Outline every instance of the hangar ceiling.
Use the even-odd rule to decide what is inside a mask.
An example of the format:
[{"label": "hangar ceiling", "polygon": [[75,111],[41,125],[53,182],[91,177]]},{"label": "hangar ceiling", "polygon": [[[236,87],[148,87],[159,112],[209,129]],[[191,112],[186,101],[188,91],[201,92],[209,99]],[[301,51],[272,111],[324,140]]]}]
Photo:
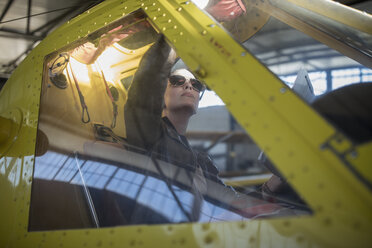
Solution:
[{"label": "hangar ceiling", "polygon": [[51,31],[68,20],[103,1],[101,0],[69,0],[59,1],[37,0],[2,0],[0,3],[0,46],[2,47],[0,55],[0,77],[5,81],[16,67],[35,46]]},{"label": "hangar ceiling", "polygon": [[[101,0],[69,0],[59,1],[37,0],[2,0],[0,3],[0,46],[2,47],[0,55],[0,88],[18,65],[37,44],[51,31],[68,20],[103,1]],[[270,39],[265,39],[265,42],[255,41],[251,42],[247,49],[254,49],[257,55],[261,52],[267,62],[264,63],[270,66],[271,60],[273,68],[280,66],[280,62],[283,58],[278,57],[276,53],[271,51],[285,50],[285,47],[278,47],[276,40]],[[372,14],[372,1],[364,0],[338,0],[342,3],[367,12]],[[318,48],[312,44],[305,42],[303,47],[307,46],[307,50],[310,48],[317,50]],[[278,32],[278,29],[274,30],[268,29],[265,33]],[[299,34],[289,31],[285,35],[287,36]],[[342,61],[332,62],[338,65],[344,63],[351,63]],[[286,26],[280,27],[280,29],[285,33]],[[324,53],[324,58],[330,55]],[[319,47],[320,51],[325,48]],[[301,51],[301,47],[296,49]],[[269,54],[272,54],[272,59]]]}]

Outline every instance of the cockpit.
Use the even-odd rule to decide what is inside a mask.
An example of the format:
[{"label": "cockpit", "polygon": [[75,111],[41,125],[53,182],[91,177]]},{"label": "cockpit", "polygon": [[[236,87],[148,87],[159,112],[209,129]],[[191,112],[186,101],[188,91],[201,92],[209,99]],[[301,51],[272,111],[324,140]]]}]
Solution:
[{"label": "cockpit", "polygon": [[[372,72],[369,68],[371,53],[362,33],[350,27],[347,33],[353,37],[347,44],[339,43],[341,25],[336,21],[321,18],[312,27],[305,22],[319,17],[315,14],[308,15],[293,7],[291,13],[282,10],[288,7],[277,1],[247,5],[242,2],[221,11],[222,1],[207,5],[206,9],[242,48],[241,57],[251,56],[269,69],[273,75],[269,78],[261,78],[253,72],[249,75],[254,83],[238,110],[227,101],[223,102],[220,98],[231,98],[237,93],[224,91],[212,81],[224,72],[224,67],[207,75],[200,64],[195,66],[193,56],[199,56],[206,65],[214,62],[201,56],[195,47],[195,54],[190,55],[174,47],[178,56],[185,60],[182,66],[191,70],[199,80],[205,82],[208,88],[200,102],[198,112],[190,121],[186,137],[191,148],[211,160],[217,169],[219,177],[208,176],[193,167],[187,160],[181,161],[169,160],[128,142],[128,130],[125,118],[125,109],[130,89],[144,55],[157,40],[159,29],[152,24],[151,17],[140,11],[132,13],[46,56],[44,62],[35,162],[31,198],[29,230],[33,231],[143,224],[233,221],[290,216],[312,215],[313,210],[303,197],[286,181],[292,174],[283,174],[270,157],[280,158],[274,148],[256,141],[256,130],[262,137],[271,126],[269,122],[255,123],[256,117],[263,114],[262,109],[248,107],[249,97],[268,92],[270,101],[280,107],[285,104],[277,101],[279,95],[289,91],[341,131],[340,137],[349,137],[356,145],[371,141],[371,119],[369,115],[372,106],[359,95],[369,95]],[[231,52],[211,37],[208,42],[230,60]],[[170,28],[164,26],[161,32],[178,32],[180,36],[183,31],[169,18]],[[265,79],[277,81],[278,91],[274,94],[265,85]],[[265,51],[274,38],[281,44],[269,51]],[[188,43],[188,37],[168,40],[170,44],[181,42]],[[242,72],[233,66],[239,62],[232,58],[231,63],[237,78]],[[286,33],[299,33],[295,40],[286,40]],[[252,121],[242,121],[234,117],[239,112]],[[348,109],[345,105],[345,99],[358,102]],[[281,137],[276,136],[271,139],[280,145]],[[336,29],[328,29],[322,26],[323,21]],[[296,157],[296,149],[284,156]],[[359,85],[336,89],[346,85],[355,83]],[[341,62],[348,67],[341,68],[336,65]],[[252,127],[252,133],[247,132],[247,127]],[[232,82],[223,81],[227,85]]]}]

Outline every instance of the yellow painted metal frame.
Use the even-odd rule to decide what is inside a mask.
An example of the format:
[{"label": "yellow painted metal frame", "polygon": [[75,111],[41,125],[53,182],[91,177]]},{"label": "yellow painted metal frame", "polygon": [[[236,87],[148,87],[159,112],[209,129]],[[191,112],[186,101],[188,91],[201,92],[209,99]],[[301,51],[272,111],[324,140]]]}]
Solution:
[{"label": "yellow painted metal frame", "polygon": [[[372,225],[372,196],[367,187],[350,172],[343,159],[325,145],[331,143],[336,130],[325,121],[235,41],[216,23],[190,2],[182,0],[142,0],[138,1],[108,0],[70,21],[55,31],[39,44],[16,70],[0,94],[0,116],[10,119],[15,116],[13,122],[21,127],[9,151],[0,155],[0,247],[226,247],[364,247],[370,247],[372,240],[370,233]],[[224,101],[231,112],[250,135],[275,163],[294,188],[302,195],[314,212],[313,216],[305,216],[226,223],[128,226],[98,229],[69,230],[42,232],[28,232],[28,219],[31,191],[35,144],[44,57],[140,8],[146,13],[155,27],[163,33],[189,67],[205,81]],[[363,172],[371,161],[371,144],[354,149],[360,156],[345,153],[350,163]],[[342,151],[351,144],[345,137],[331,147]]]}]

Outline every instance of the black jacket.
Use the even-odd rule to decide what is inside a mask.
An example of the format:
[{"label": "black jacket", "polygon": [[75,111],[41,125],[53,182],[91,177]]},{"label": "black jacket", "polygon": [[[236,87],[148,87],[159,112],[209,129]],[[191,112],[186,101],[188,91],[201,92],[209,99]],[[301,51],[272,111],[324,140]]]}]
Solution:
[{"label": "black jacket", "polygon": [[128,93],[128,98],[124,110],[127,140],[129,144],[145,150],[163,160],[186,168],[190,171],[194,173],[198,166],[201,168],[205,177],[218,183],[223,184],[217,175],[218,171],[207,154],[193,150],[189,144],[186,138],[178,133],[172,124],[166,117],[162,118],[163,102],[163,98],[167,83],[167,79],[169,75],[172,64],[167,61],[170,49],[165,40],[161,37],[146,53],[142,59],[135,75]]}]

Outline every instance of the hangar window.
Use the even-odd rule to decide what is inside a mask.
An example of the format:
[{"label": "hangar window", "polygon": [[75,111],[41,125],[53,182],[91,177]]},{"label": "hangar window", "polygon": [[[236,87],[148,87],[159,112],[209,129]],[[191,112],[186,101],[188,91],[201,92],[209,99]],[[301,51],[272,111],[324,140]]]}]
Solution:
[{"label": "hangar window", "polygon": [[[47,56],[42,89],[31,200],[29,231],[113,226],[124,225],[227,221],[310,214],[311,210],[298,193],[293,190],[273,164],[238,124],[223,104],[203,108],[191,119],[186,133],[179,131],[170,116],[164,113],[181,102],[183,106],[174,108],[189,115],[204,90],[202,83],[188,74],[175,74],[178,69],[185,70],[180,60],[171,69],[173,78],[161,75],[168,69],[164,65],[164,53],[158,52],[166,47],[142,12],[136,12],[119,21],[93,33],[85,39]],[[181,95],[182,100],[163,104],[163,93],[168,90],[189,90],[188,95]]]}]

